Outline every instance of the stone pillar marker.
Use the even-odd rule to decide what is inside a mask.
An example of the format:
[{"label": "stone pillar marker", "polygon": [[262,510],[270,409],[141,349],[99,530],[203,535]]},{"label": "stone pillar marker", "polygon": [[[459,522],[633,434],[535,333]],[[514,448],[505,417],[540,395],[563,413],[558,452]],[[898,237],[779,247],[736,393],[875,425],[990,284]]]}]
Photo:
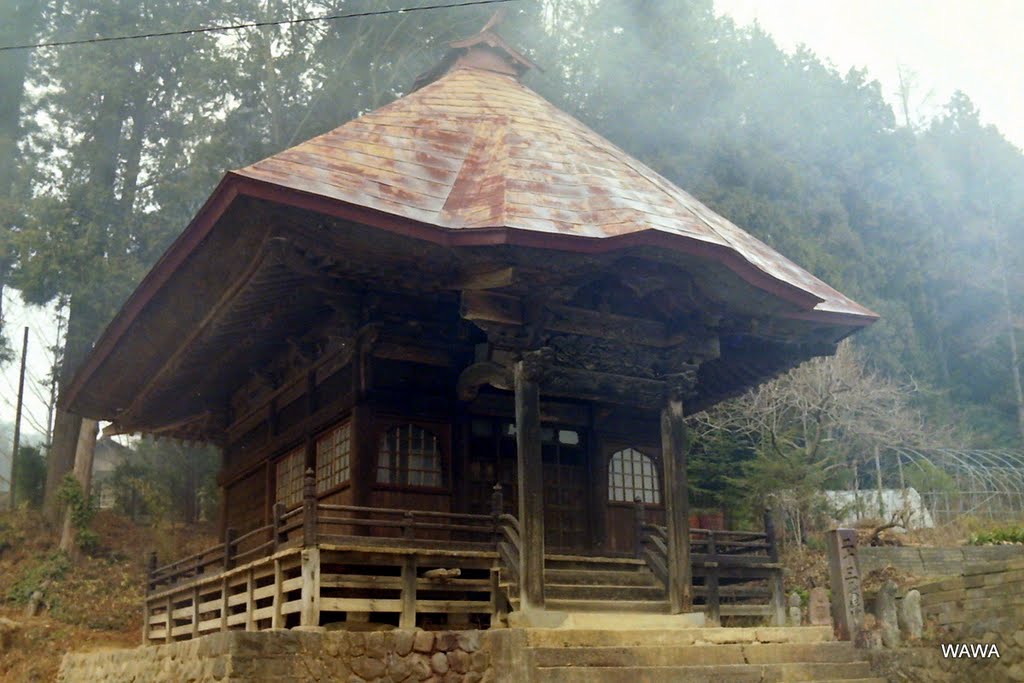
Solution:
[{"label": "stone pillar marker", "polygon": [[887,580],[878,593],[875,605],[875,613],[880,630],[880,634],[883,646],[889,648],[897,648],[900,644],[900,638],[896,602],[897,585],[891,580]]},{"label": "stone pillar marker", "polygon": [[810,590],[809,601],[809,622],[812,626],[831,625],[832,621],[830,601],[826,590],[822,587],[816,587]]},{"label": "stone pillar marker", "polygon": [[900,604],[899,609],[899,621],[901,629],[908,640],[915,641],[921,639],[923,634],[923,620],[921,608],[921,593],[916,589],[911,589],[906,594]]},{"label": "stone pillar marker", "polygon": [[859,640],[864,621],[864,605],[857,556],[857,540],[856,531],[851,529],[834,529],[827,533],[827,549],[832,599],[832,612],[834,628],[837,640]]},{"label": "stone pillar marker", "polygon": [[802,625],[801,596],[795,590],[788,595],[788,625],[793,626],[798,626]]}]

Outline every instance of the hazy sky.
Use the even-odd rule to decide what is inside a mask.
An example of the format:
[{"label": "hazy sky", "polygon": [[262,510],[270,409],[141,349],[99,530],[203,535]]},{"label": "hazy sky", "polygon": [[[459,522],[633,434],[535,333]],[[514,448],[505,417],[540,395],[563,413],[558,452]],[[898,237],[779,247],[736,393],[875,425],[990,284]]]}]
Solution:
[{"label": "hazy sky", "polygon": [[[851,67],[867,67],[872,78],[881,81],[883,94],[894,103],[900,65],[916,74],[917,90],[912,103],[921,117],[935,113],[957,88],[971,96],[986,122],[995,123],[1019,148],[1024,145],[1024,0],[714,0],[718,12],[728,14],[744,26],[755,20],[787,51],[802,43],[844,72]],[[4,309],[8,336],[19,350],[23,324],[31,324],[28,384],[37,383],[49,371],[45,346],[53,344],[52,312],[25,311],[15,295],[6,295]],[[18,370],[16,362],[0,371],[0,421],[13,421],[13,406]],[[45,420],[45,403],[38,397],[45,390],[26,391],[26,409],[31,419],[23,423],[23,431],[32,432]],[[3,466],[10,444],[0,444],[0,473]]]},{"label": "hazy sky", "polygon": [[755,20],[787,51],[802,43],[844,72],[852,67],[867,68],[872,78],[881,82],[883,94],[894,103],[898,82],[897,69],[901,66],[916,73],[918,84],[914,105],[924,115],[942,107],[957,88],[968,94],[979,109],[985,122],[995,124],[1016,146],[1024,148],[1024,0],[715,0],[716,10],[745,25]]}]

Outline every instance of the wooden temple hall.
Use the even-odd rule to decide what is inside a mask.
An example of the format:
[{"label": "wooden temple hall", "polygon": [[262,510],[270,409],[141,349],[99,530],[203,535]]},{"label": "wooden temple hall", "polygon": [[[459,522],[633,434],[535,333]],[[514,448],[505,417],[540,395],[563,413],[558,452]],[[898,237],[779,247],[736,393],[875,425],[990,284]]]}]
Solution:
[{"label": "wooden temple hall", "polygon": [[84,416],[113,422],[113,430],[213,443],[222,449],[222,544],[201,553],[150,567],[145,626],[146,642],[180,640],[219,630],[322,626],[338,622],[376,622],[403,626],[489,627],[544,613],[584,611],[777,615],[780,572],[771,531],[691,530],[688,513],[685,417],[821,354],[877,317],[746,233],[519,82],[532,63],[490,29],[451,45],[446,57],[403,98],[327,133],[225,176],[201,210],[135,291],[94,347],[65,395],[65,406]]}]

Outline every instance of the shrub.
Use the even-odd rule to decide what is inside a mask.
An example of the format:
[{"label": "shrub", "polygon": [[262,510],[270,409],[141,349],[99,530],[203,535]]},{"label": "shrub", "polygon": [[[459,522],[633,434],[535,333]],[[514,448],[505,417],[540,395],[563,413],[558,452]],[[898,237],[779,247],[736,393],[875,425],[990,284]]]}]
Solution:
[{"label": "shrub", "polygon": [[1024,543],[1024,527],[1018,526],[1011,526],[988,531],[975,533],[970,536],[969,544],[974,545],[985,545],[1005,543]]}]

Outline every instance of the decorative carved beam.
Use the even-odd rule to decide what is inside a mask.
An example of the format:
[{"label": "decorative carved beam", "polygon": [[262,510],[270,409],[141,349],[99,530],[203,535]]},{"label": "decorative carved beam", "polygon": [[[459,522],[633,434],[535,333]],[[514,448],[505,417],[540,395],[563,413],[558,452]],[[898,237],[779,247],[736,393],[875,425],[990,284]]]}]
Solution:
[{"label": "decorative carved beam", "polygon": [[[483,329],[487,329],[489,323],[524,327],[528,323],[542,325],[545,330],[612,340],[625,344],[659,348],[682,346],[690,353],[701,358],[716,358],[719,354],[718,334],[713,330],[701,325],[694,325],[682,330],[672,330],[662,321],[600,312],[573,306],[550,304],[544,306],[543,314],[534,310],[529,317],[526,312],[527,307],[519,297],[491,292],[462,292],[461,317],[476,322]],[[529,338],[529,332],[524,332],[524,339]]]},{"label": "decorative carved beam", "polygon": [[666,382],[655,380],[554,366],[546,368],[540,383],[542,394],[553,397],[560,397],[631,406],[649,409],[658,409],[663,405],[670,388]]}]

